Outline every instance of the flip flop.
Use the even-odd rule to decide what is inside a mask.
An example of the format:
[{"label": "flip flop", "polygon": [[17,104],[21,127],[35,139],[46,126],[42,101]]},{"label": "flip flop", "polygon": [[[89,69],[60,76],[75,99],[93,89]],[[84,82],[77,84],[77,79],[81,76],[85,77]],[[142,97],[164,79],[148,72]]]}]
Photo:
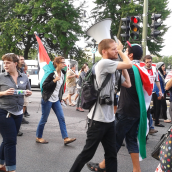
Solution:
[{"label": "flip flop", "polygon": [[43,139],[41,142],[39,139],[36,139],[36,142],[42,144],[48,144],[49,142]]},{"label": "flip flop", "polygon": [[75,105],[71,103],[71,104],[68,105],[74,107]]},{"label": "flip flop", "polygon": [[164,120],[165,123],[171,123],[171,120],[167,119],[168,120]]}]

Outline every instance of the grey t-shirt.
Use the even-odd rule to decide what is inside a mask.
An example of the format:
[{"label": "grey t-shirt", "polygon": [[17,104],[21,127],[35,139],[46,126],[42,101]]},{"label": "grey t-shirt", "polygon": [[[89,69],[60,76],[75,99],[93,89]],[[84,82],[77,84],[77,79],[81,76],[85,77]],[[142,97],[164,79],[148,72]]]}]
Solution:
[{"label": "grey t-shirt", "polygon": [[[24,90],[28,89],[31,90],[30,83],[26,74],[22,73],[18,71],[19,77],[18,75],[17,82],[17,86],[11,76],[10,77],[9,73],[1,73],[0,76],[0,92],[8,90],[10,88],[14,88],[16,90]],[[12,95],[4,96],[0,97],[0,108],[8,111],[12,113],[13,112],[18,112],[22,110],[23,109],[24,99],[24,95],[14,95],[16,94]]]},{"label": "grey t-shirt", "polygon": [[[95,67],[95,70],[97,84],[96,83],[96,82],[94,83],[95,87],[98,83],[98,87],[100,88],[108,73],[111,73],[112,75],[110,80],[102,90],[100,96],[103,95],[111,95],[111,99],[112,101],[114,100],[114,96],[115,82],[116,81],[115,74],[116,69],[118,65],[118,63],[117,61],[113,61],[109,59],[103,59],[99,61]],[[115,120],[114,113],[114,105],[101,105],[98,103],[95,111],[94,120],[97,121],[108,123],[109,123]],[[96,105],[94,105],[88,114],[88,118],[91,119],[93,114],[94,106]],[[122,83],[126,80],[125,79],[123,76],[121,79],[121,83]]]}]

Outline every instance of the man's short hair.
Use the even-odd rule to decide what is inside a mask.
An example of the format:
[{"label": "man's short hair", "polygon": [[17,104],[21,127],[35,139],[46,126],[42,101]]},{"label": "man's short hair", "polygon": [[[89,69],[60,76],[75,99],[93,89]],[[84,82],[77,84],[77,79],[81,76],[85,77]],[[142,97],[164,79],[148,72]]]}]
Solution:
[{"label": "man's short hair", "polygon": [[70,69],[71,69],[75,66],[77,65],[75,64],[70,64]]},{"label": "man's short hair", "polygon": [[151,59],[152,61],[152,56],[148,55],[146,55],[143,59],[144,63],[146,60],[147,59]]},{"label": "man's short hair", "polygon": [[99,52],[102,56],[102,50],[106,50],[110,48],[110,44],[114,42],[116,42],[112,39],[104,39],[99,43],[98,48]]},{"label": "man's short hair", "polygon": [[131,46],[129,45],[127,46],[128,50],[128,55],[133,53],[133,60],[140,60],[141,59],[143,55],[143,51],[141,46],[138,44],[131,44]]}]

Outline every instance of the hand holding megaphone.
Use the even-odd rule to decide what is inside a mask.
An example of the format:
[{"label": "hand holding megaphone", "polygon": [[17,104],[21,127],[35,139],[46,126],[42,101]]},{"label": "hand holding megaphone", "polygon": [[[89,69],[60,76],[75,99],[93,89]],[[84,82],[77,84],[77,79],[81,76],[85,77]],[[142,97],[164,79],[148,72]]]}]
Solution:
[{"label": "hand holding megaphone", "polygon": [[120,40],[118,40],[117,49],[118,52],[123,50],[123,45]]}]

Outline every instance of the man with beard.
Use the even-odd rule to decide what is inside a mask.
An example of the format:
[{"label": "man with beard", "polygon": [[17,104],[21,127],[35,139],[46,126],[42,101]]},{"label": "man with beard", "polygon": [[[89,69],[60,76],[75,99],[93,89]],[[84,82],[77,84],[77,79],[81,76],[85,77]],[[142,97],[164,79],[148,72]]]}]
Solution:
[{"label": "man with beard", "polygon": [[[117,172],[117,162],[116,145],[115,132],[115,128],[114,119],[115,121],[113,102],[111,105],[105,104],[107,103],[101,105],[98,100],[94,115],[93,122],[92,119],[91,121],[95,105],[95,103],[90,111],[88,115],[88,126],[86,143],[81,153],[79,154],[69,172],[80,172],[83,167],[88,161],[92,159],[99,144],[101,142],[103,146],[105,151],[106,169],[107,172]],[[124,46],[119,42],[117,45],[114,40],[110,39],[105,39],[100,42],[98,46],[99,52],[102,56],[103,59],[96,64],[95,69],[96,81],[94,81],[94,85],[96,89],[100,88],[102,84],[106,78],[108,74],[111,74],[110,80],[102,90],[99,97],[103,97],[105,95],[109,95],[112,101],[114,97],[115,75],[115,71],[123,69],[123,74],[124,78],[120,80],[122,80],[122,85],[126,87],[130,87],[131,85],[129,76],[126,69],[128,69],[132,67],[131,61],[129,59],[122,51]],[[123,60],[123,62],[113,61],[118,58],[118,53]],[[92,124],[90,127],[89,124],[92,122]]]},{"label": "man with beard", "polygon": [[[145,67],[150,75],[152,86],[153,88],[154,86],[155,82],[157,86],[160,91],[159,90],[159,95],[162,96],[162,93],[159,80],[158,73],[156,69],[156,67],[152,66],[152,56],[148,55],[146,55],[143,59],[143,60],[145,63]],[[150,106],[148,110],[147,114],[148,112],[149,125],[150,129],[149,127],[149,134],[151,135],[158,132],[159,131],[155,130],[152,124],[153,124],[152,116],[150,112]]]},{"label": "man with beard", "polygon": [[[116,142],[116,148],[117,154],[120,149],[123,143],[124,137],[125,139],[128,151],[131,157],[133,165],[133,172],[141,172],[139,160],[139,148],[137,140],[138,132],[138,128],[140,121],[140,116],[141,112],[140,108],[139,97],[136,87],[136,82],[135,77],[135,73],[133,68],[131,68],[127,70],[131,81],[131,87],[127,88],[122,85],[121,87],[119,101],[117,111],[115,117]],[[141,46],[137,44],[131,44],[127,41],[128,45],[125,53],[128,57],[131,60],[132,64],[140,65],[140,61],[142,57],[143,53]],[[97,171],[108,172],[106,159],[103,160],[103,161],[99,163],[95,163],[91,162],[87,163],[87,167],[92,171]],[[145,145],[146,143],[146,132],[145,134]],[[147,118],[147,114],[145,114],[145,118]]]}]

